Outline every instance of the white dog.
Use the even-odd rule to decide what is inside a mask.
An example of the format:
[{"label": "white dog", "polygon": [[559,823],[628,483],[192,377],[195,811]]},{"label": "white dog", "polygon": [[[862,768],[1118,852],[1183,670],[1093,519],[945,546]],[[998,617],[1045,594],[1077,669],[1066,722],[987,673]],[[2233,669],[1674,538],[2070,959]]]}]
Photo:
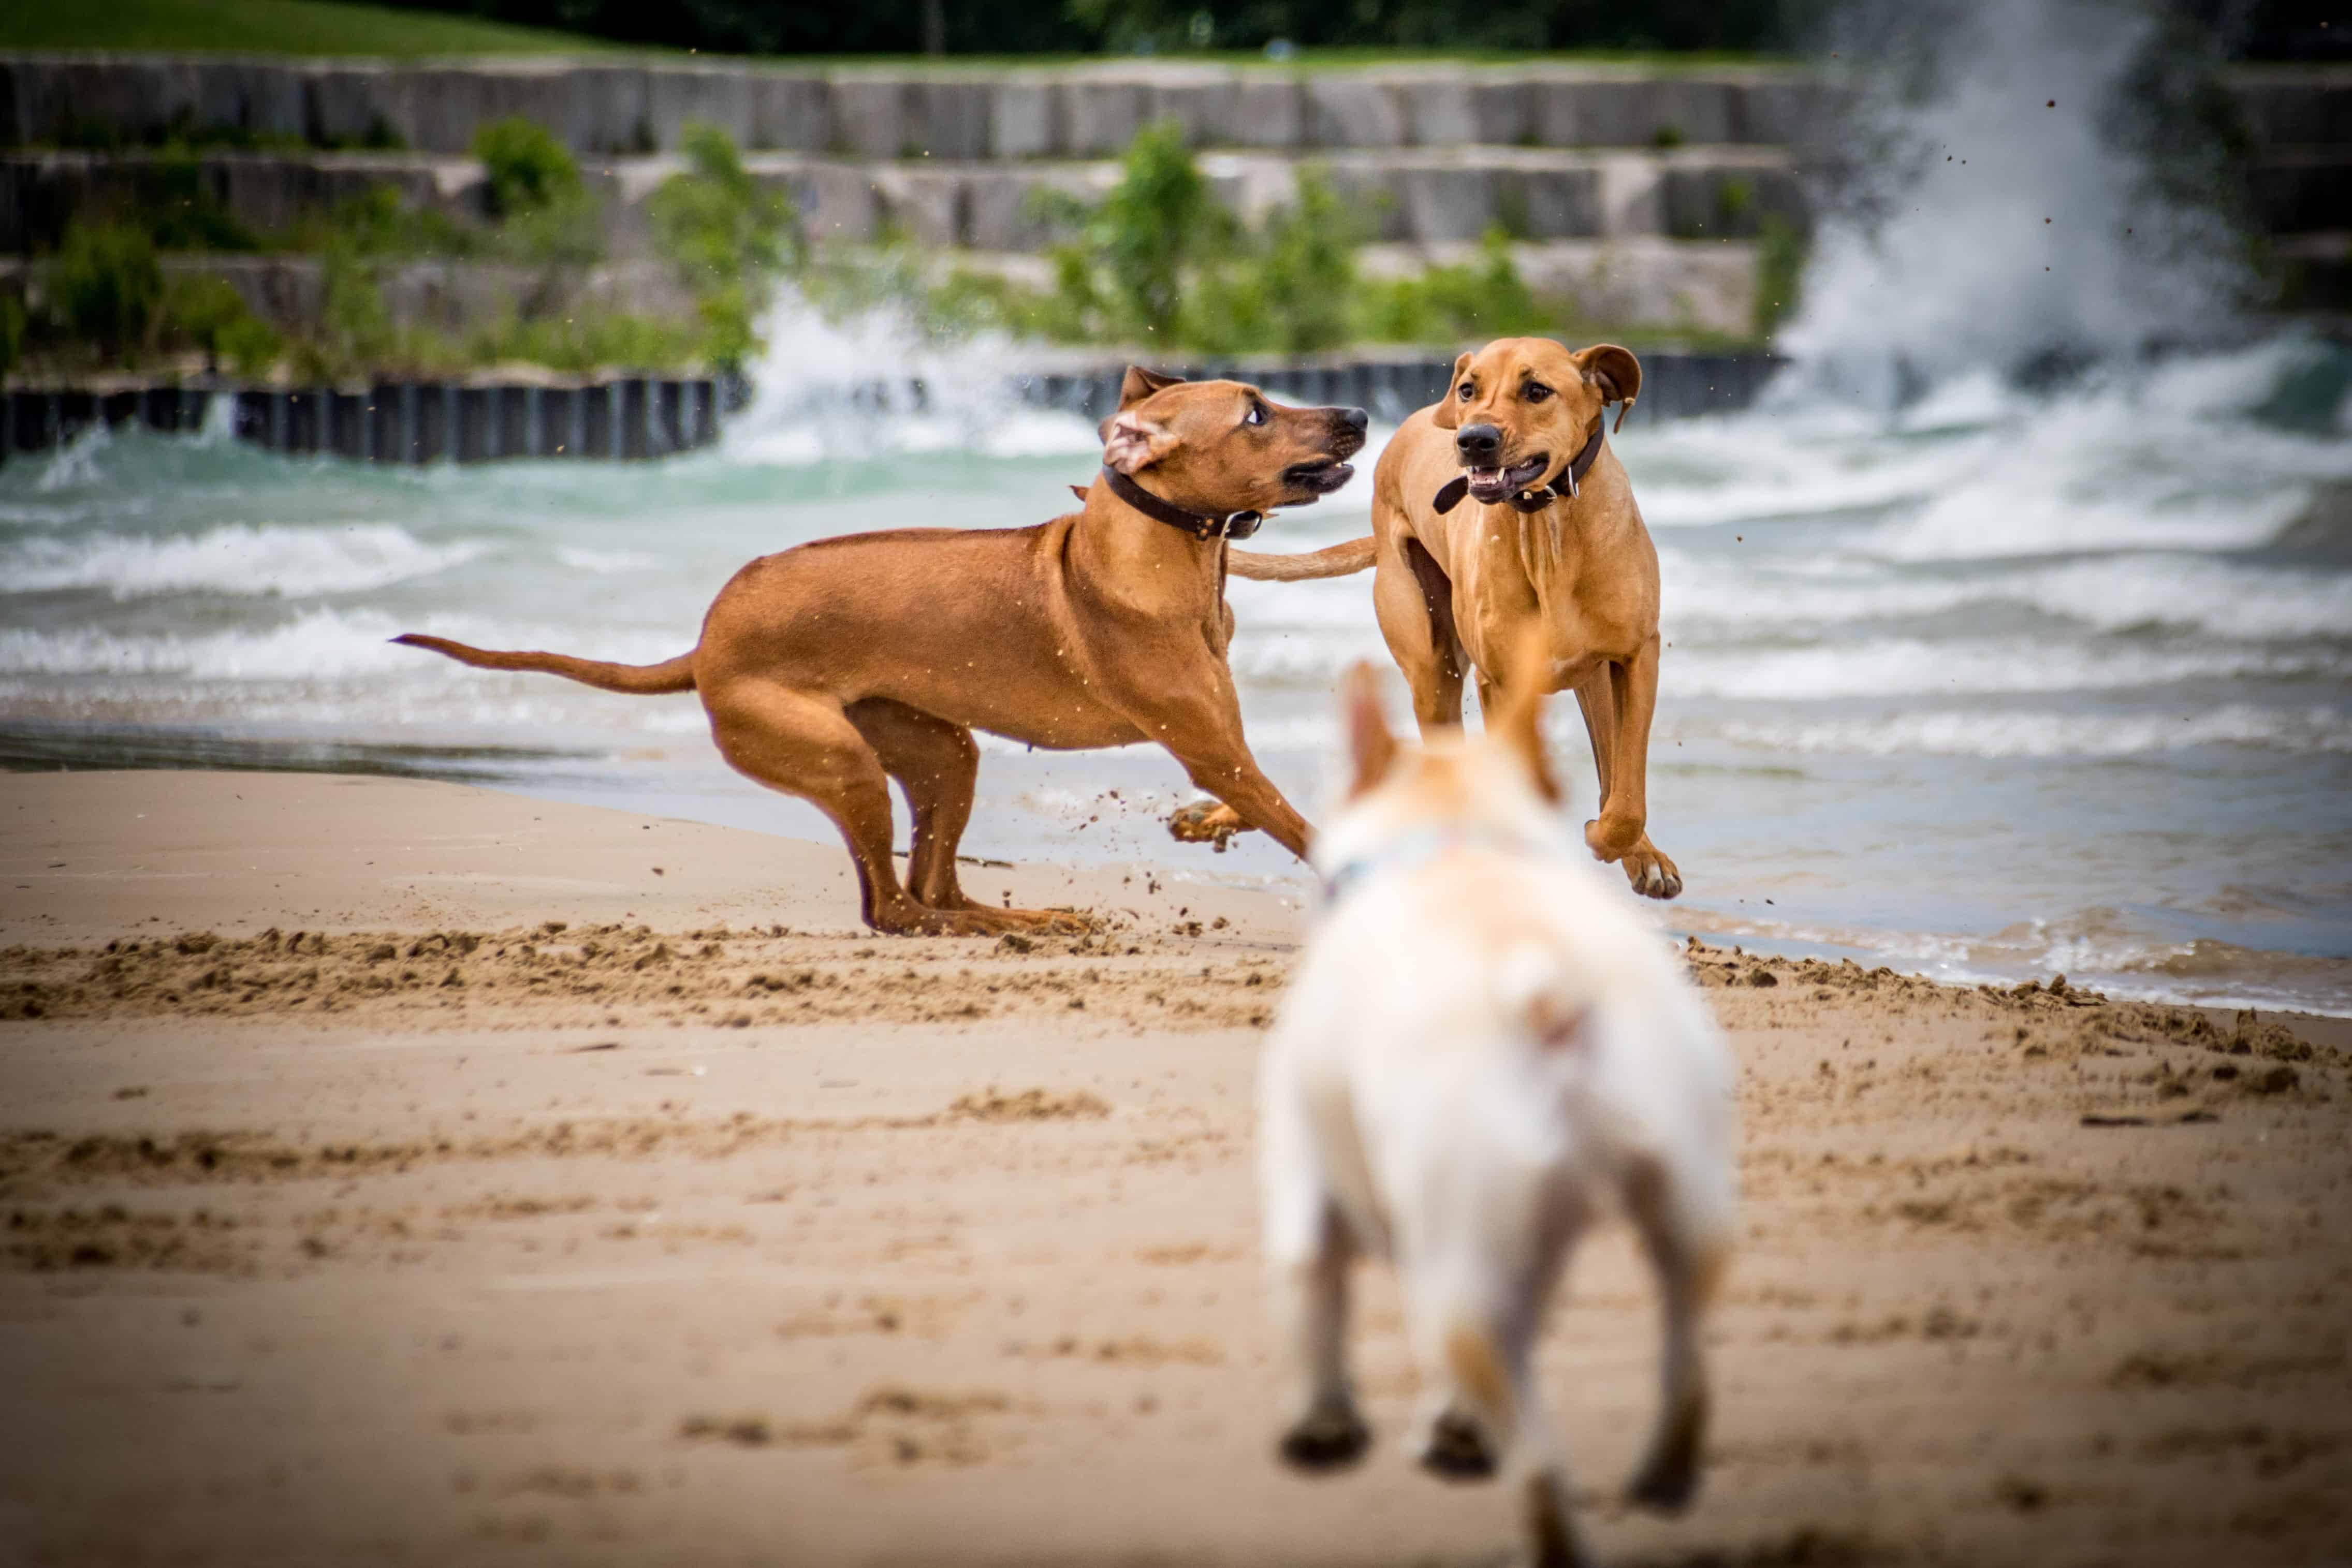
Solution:
[{"label": "white dog", "polygon": [[1286,1461],[1314,1470],[1354,1462],[1370,1442],[1346,1374],[1347,1269],[1358,1252],[1388,1257],[1397,1270],[1425,1396],[1418,1458],[1447,1479],[1485,1478],[1507,1463],[1522,1494],[1536,1561],[1546,1565],[1582,1563],[1563,1461],[1534,1381],[1533,1358],[1549,1294],[1574,1243],[1593,1220],[1621,1207],[1638,1228],[1661,1283],[1665,1324],[1663,1411],[1629,1496],[1643,1505],[1675,1511],[1695,1493],[1708,1402],[1698,1324],[1732,1242],[1736,1204],[1732,1067],[1711,1018],[1672,953],[1555,813],[1558,792],[1542,754],[1535,682],[1510,686],[1481,737],[1447,735],[1415,751],[1401,747],[1384,724],[1370,667],[1359,664],[1346,680],[1343,706],[1354,770],[1349,795],[1313,845],[1330,897],[1264,1059],[1260,1104],[1265,1240],[1284,1327],[1305,1382],[1298,1415],[1280,1442]]}]

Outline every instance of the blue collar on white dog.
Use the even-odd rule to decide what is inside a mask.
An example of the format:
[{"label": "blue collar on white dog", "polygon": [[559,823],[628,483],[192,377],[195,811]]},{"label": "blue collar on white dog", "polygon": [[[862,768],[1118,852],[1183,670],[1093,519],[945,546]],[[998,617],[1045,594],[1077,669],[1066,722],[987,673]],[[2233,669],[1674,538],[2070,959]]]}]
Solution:
[{"label": "blue collar on white dog", "polygon": [[1549,854],[1549,851],[1518,835],[1495,830],[1455,824],[1443,824],[1422,828],[1395,839],[1373,852],[1344,862],[1321,880],[1326,904],[1336,904],[1341,897],[1376,874],[1416,869],[1457,848],[1486,848],[1518,856]]}]

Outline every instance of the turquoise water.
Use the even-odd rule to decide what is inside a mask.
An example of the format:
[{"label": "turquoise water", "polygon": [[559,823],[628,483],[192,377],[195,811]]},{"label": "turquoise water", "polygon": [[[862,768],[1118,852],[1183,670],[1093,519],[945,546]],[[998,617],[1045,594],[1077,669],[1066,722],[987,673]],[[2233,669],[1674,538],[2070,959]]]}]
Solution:
[{"label": "turquoise water", "polygon": [[[1955,977],[2064,973],[2122,992],[2352,1013],[2352,351],[2285,337],[2228,352],[2128,364],[2033,393],[1964,373],[1893,413],[1807,391],[1800,375],[1738,416],[1627,428],[1618,445],[1661,551],[1668,641],[1653,766],[1653,835],[1687,880],[1665,922],[1761,945],[1849,951]],[[1010,399],[1000,356],[969,350],[943,360],[805,323],[781,332],[756,403],[717,450],[649,465],[527,464],[407,471],[271,457],[225,440],[105,434],[0,470],[0,746],[12,764],[338,767],[409,772],[804,835],[830,832],[812,810],[734,778],[715,760],[693,697],[624,699],[544,677],[484,674],[384,642],[401,630],[643,662],[684,651],[713,591],[750,555],[869,526],[1028,524],[1056,513],[1094,466],[1090,428]],[[1165,839],[1158,816],[1188,792],[1173,762],[1150,749],[1050,756],[995,742],[986,752],[969,852],[1028,860],[1150,859],[1187,873],[1305,886],[1286,855],[1255,837],[1222,857]],[[1271,775],[1311,814],[1321,798],[1334,675],[1357,656],[1385,662],[1363,578],[1303,585],[1234,583],[1235,664],[1254,746]],[[1368,478],[1333,499],[1274,519],[1258,544],[1313,549],[1367,528]],[[1558,701],[1550,728],[1586,815],[1592,788],[1573,702]],[[928,388],[922,413],[852,402],[847,387],[874,376]]]}]

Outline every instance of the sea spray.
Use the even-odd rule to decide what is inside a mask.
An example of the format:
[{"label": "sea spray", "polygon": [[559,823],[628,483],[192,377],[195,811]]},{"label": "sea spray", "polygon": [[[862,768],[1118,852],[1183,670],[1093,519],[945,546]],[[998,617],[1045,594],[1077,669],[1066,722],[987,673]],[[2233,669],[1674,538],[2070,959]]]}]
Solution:
[{"label": "sea spray", "polygon": [[1778,342],[1803,369],[1783,392],[1829,393],[1884,407],[1975,368],[2026,375],[2176,344],[2211,345],[2242,335],[2255,283],[2228,211],[2225,154],[2200,37],[2173,25],[2151,0],[1989,0],[1961,7],[1907,0],[1864,0],[1835,14],[1828,37],[1853,96],[1834,145],[1854,151],[1822,181],[1824,205],[1800,309]]}]

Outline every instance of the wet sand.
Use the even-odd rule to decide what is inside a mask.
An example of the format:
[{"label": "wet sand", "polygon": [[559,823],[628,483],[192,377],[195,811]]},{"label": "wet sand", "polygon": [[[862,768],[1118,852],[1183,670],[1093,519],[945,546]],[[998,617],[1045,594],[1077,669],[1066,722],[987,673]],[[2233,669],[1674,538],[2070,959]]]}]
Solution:
[{"label": "wet sand", "polygon": [[[0,778],[0,1548],[30,1562],[1488,1563],[1513,1543],[1506,1498],[1423,1478],[1399,1453],[1412,1385],[1389,1281],[1363,1272],[1358,1365],[1381,1443],[1353,1475],[1307,1482],[1274,1465],[1273,1359],[1255,1268],[1250,1099],[1255,1054],[1301,928],[1291,902],[1148,871],[965,868],[977,894],[1097,912],[1100,935],[1028,943],[883,939],[860,931],[838,849],[441,785],[329,777],[142,772]],[[1544,1360],[1600,1552],[1622,1563],[2323,1563],[2352,1544],[2351,1041],[2343,1022],[2116,1004],[2067,988],[1996,993],[1700,947],[1688,954],[1741,1060],[1746,1239],[1713,1332],[1718,1416],[1706,1490],[1688,1517],[1660,1521],[1614,1503],[1651,1411],[1654,1331],[1646,1283],[1622,1234],[1588,1249],[1553,1319]]]}]

